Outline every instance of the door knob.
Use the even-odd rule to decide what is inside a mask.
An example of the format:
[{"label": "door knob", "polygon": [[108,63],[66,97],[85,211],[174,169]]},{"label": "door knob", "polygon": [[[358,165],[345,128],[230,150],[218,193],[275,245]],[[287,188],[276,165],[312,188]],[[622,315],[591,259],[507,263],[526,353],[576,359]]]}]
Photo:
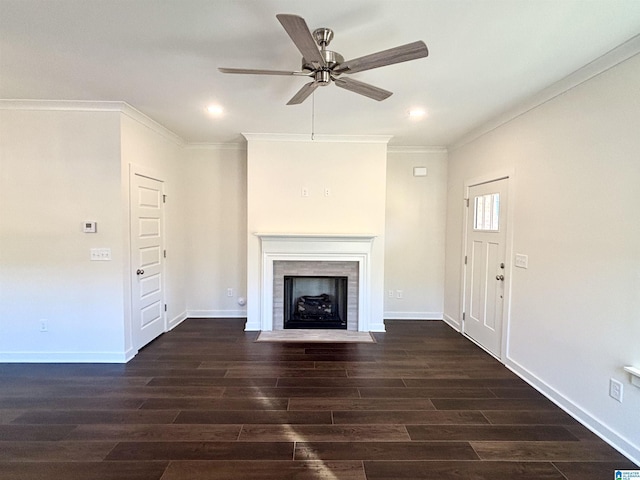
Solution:
[{"label": "door knob", "polygon": [[138,269],[136,272],[137,275],[141,275],[144,274],[144,270],[142,269]]},{"label": "door knob", "polygon": [[497,275],[496,278],[496,280],[504,281],[504,275]]}]

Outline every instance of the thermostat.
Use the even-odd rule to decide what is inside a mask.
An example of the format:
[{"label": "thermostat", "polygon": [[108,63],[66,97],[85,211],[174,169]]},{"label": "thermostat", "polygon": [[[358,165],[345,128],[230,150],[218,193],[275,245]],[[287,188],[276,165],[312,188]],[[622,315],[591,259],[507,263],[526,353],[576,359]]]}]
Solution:
[{"label": "thermostat", "polygon": [[91,221],[87,222],[83,222],[83,232],[88,233],[96,233],[97,231],[97,222]]}]

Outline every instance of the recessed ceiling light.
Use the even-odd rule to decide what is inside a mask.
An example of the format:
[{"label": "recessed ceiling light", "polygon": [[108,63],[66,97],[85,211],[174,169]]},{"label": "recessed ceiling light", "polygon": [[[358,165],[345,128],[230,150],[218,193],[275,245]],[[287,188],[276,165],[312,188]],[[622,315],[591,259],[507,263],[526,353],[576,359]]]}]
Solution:
[{"label": "recessed ceiling light", "polygon": [[418,108],[414,108],[409,111],[409,117],[413,119],[418,119],[422,118],[426,116],[426,112],[424,109]]},{"label": "recessed ceiling light", "polygon": [[218,105],[209,105],[206,109],[208,113],[215,116],[219,116],[223,114],[224,111],[222,107]]}]

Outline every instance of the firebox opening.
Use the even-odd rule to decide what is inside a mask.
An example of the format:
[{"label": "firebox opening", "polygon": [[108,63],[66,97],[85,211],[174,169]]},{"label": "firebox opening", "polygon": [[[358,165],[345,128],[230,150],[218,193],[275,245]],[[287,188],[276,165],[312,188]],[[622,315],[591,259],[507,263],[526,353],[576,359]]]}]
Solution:
[{"label": "firebox opening", "polygon": [[284,329],[308,329],[312,328],[335,329],[347,329],[347,291],[348,277],[344,276],[284,276]]}]

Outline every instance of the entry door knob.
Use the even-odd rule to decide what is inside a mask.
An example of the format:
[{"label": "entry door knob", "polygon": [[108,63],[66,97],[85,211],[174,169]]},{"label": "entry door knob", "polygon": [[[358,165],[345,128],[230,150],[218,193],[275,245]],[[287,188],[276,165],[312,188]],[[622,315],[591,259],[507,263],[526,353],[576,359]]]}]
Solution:
[{"label": "entry door knob", "polygon": [[144,274],[144,270],[142,269],[138,269],[136,272],[137,275],[141,275]]},{"label": "entry door knob", "polygon": [[496,278],[496,280],[503,281],[504,281],[504,275],[497,275]]}]

